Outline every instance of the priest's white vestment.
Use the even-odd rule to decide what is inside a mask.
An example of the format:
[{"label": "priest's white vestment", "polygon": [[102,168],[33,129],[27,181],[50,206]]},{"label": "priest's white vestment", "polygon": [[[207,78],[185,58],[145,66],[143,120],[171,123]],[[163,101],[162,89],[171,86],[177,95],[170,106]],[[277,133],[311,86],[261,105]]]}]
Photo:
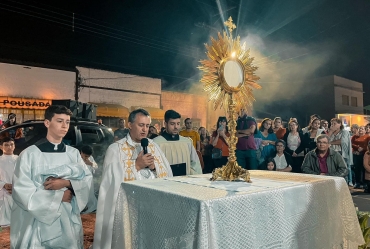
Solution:
[{"label": "priest's white vestment", "polygon": [[11,211],[12,206],[13,202],[11,194],[4,188],[5,183],[6,184],[12,184],[12,178],[14,173],[15,163],[15,162],[18,157],[17,155],[3,155],[1,156],[0,157],[0,226],[6,226],[10,225]]},{"label": "priest's white vestment", "polygon": [[[55,145],[47,141],[39,146],[32,145],[22,152],[17,160],[13,180],[13,192],[12,196],[14,201],[11,219],[11,248],[16,249],[20,248],[35,249],[47,248],[60,249],[83,248],[83,231],[80,213],[85,207],[88,200],[89,192],[92,178],[91,173],[83,161],[78,150],[63,143]],[[45,190],[43,184],[48,177],[61,178],[70,180],[74,193],[71,203],[67,202],[62,202],[64,192],[68,188],[63,188],[59,190]]]},{"label": "priest's white vestment", "polygon": [[122,182],[125,181],[139,180],[159,178],[172,177],[172,171],[166,158],[158,145],[154,143],[151,139],[148,139],[149,143],[147,148],[148,152],[154,157],[155,173],[146,168],[139,171],[138,172],[135,166],[135,162],[138,155],[142,150],[140,143],[136,143],[131,138],[129,133],[127,136],[109,146],[105,155],[103,176],[99,192],[97,213],[95,226],[93,248],[96,249],[111,249],[113,230],[114,217],[116,208],[115,206],[119,190]]}]

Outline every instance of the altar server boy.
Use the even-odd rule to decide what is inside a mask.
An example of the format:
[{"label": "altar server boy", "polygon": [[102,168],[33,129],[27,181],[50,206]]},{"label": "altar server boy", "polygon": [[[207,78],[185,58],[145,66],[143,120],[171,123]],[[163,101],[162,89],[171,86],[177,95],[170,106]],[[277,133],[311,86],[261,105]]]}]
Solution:
[{"label": "altar server boy", "polygon": [[72,112],[64,106],[53,105],[46,109],[44,123],[47,128],[47,135],[45,141],[29,147],[22,152],[17,160],[13,180],[13,196],[14,204],[11,217],[11,248],[17,249],[21,248],[36,249],[47,248],[70,249],[83,249],[83,231],[80,213],[87,205],[92,177],[91,173],[83,161],[78,150],[63,143],[62,140],[68,131]]},{"label": "altar server boy", "polygon": [[14,172],[15,162],[18,156],[13,154],[15,148],[15,144],[13,139],[9,137],[6,137],[1,141],[0,148],[3,152],[3,154],[0,158],[0,226],[10,226],[11,208],[13,204],[12,193],[12,179]]}]

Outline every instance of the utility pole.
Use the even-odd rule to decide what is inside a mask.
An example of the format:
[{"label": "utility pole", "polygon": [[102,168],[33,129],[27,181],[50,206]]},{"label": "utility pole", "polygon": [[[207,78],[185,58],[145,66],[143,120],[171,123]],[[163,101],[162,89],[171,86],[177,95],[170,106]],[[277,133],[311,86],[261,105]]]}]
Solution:
[{"label": "utility pole", "polygon": [[79,76],[79,72],[76,68],[76,75],[75,90],[75,101],[78,102],[79,98],[79,93],[81,85],[81,78]]}]

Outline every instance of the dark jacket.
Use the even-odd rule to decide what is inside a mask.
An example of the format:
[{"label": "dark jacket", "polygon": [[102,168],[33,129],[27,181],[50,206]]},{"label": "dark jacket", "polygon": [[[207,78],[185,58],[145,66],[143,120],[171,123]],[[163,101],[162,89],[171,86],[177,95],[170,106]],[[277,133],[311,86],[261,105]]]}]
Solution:
[{"label": "dark jacket", "polygon": [[294,152],[297,154],[301,153],[305,148],[305,139],[303,133],[300,131],[298,131],[298,132],[301,142],[298,148],[294,151],[292,150],[288,148],[287,138],[290,133],[291,132],[287,131],[284,136],[283,139],[285,141],[286,145],[285,150],[289,155],[293,155]]},{"label": "dark jacket", "polygon": [[[348,171],[347,166],[342,156],[337,152],[329,148],[329,154],[327,158],[327,165],[328,171],[327,175],[334,176],[344,177],[348,175]],[[309,151],[305,157],[302,166],[302,172],[304,173],[311,174],[315,174],[319,175],[321,173],[320,171],[320,167],[317,154],[316,153],[316,148],[315,150]]]}]

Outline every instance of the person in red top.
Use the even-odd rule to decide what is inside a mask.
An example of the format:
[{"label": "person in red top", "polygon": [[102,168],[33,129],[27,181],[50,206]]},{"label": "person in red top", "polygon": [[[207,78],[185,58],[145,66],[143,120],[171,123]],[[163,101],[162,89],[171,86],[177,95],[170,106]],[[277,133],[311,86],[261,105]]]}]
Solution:
[{"label": "person in red top", "polygon": [[364,155],[363,165],[364,169],[364,177],[366,185],[365,188],[364,192],[366,193],[370,193],[370,142],[367,146],[367,151]]},{"label": "person in red top", "polygon": [[366,134],[366,131],[365,126],[360,126],[358,130],[358,135],[353,135],[351,139],[352,145],[353,159],[355,175],[355,182],[356,180],[355,188],[360,188],[362,184],[363,186],[364,169],[363,165],[364,155],[366,151],[368,143],[370,140],[370,136]]},{"label": "person in red top", "polygon": [[[23,130],[20,128],[16,128],[18,129],[11,129],[6,132],[3,132],[0,136],[0,140],[4,139],[5,137],[9,137],[15,140],[15,143],[20,139],[23,137]],[[0,128],[0,130],[4,129],[17,125],[16,119],[16,115],[13,113],[9,113],[8,118],[8,119]]]},{"label": "person in red top", "polygon": [[213,158],[214,166],[216,168],[221,167],[227,163],[229,154],[229,149],[227,139],[230,135],[228,131],[227,122],[226,117],[219,117],[217,123],[217,130],[213,132],[211,139],[211,144],[212,144],[214,148],[220,149],[222,152],[222,157],[218,158]]},{"label": "person in red top", "polygon": [[286,127],[285,129],[282,125],[282,121],[281,117],[275,117],[273,121],[274,126],[273,130],[278,140],[279,139],[283,139],[284,136],[286,132]]}]

